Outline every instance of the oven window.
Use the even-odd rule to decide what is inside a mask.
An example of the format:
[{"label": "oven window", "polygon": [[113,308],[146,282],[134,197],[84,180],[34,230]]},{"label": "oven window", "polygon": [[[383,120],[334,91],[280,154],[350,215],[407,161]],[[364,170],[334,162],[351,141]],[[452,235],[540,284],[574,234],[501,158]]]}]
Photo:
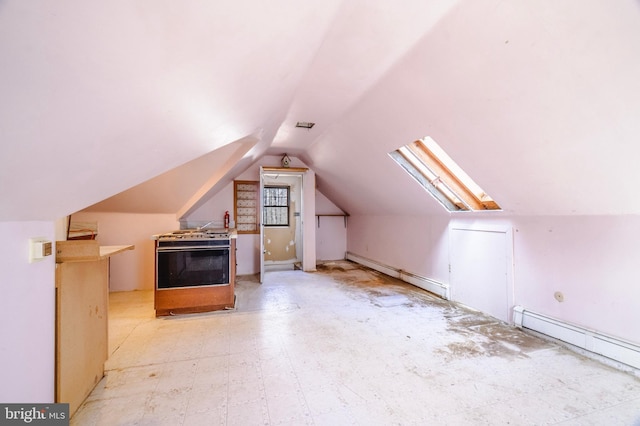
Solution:
[{"label": "oven window", "polygon": [[229,249],[165,251],[157,251],[157,288],[161,289],[229,284]]}]

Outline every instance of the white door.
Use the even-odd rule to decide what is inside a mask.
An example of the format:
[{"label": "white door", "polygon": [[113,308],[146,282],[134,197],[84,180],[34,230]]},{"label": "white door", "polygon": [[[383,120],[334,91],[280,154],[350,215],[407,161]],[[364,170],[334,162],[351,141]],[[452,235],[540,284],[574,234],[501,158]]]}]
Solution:
[{"label": "white door", "polygon": [[[260,270],[261,282],[266,271],[272,269],[289,268],[293,269],[295,264],[303,261],[303,245],[304,241],[303,224],[303,214],[304,210],[303,201],[304,184],[302,172],[289,171],[285,169],[264,171],[261,167],[260,180],[260,241]],[[267,229],[264,225],[264,186],[287,186],[290,190],[290,218],[288,226]]]},{"label": "white door", "polygon": [[259,278],[261,284],[264,279],[265,267],[264,260],[265,248],[264,244],[263,205],[263,193],[264,179],[263,170],[261,166],[260,171],[260,184],[258,197],[259,199],[259,220],[260,238],[259,247],[260,255],[259,253],[260,261],[260,271]]},{"label": "white door", "polygon": [[470,229],[452,227],[450,231],[450,276],[451,296],[452,300],[460,302],[470,307],[481,311],[506,322],[510,322],[513,296],[511,275],[512,253],[512,230]]}]

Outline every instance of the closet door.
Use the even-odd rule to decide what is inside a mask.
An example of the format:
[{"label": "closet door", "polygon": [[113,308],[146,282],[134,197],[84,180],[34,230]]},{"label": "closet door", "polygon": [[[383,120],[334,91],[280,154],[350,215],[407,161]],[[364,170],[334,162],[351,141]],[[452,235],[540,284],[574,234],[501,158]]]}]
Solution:
[{"label": "closet door", "polygon": [[513,299],[512,276],[512,253],[513,249],[511,229],[471,229],[453,226],[450,230],[450,276],[451,298],[468,306],[486,313],[505,322],[510,322]]}]

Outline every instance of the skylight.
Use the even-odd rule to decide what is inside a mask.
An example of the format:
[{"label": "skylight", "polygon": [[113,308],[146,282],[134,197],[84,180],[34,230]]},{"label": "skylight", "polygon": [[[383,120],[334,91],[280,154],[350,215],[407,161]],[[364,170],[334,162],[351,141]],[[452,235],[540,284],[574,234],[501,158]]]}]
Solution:
[{"label": "skylight", "polygon": [[498,204],[481,189],[446,153],[432,138],[427,137],[404,146],[388,154],[449,211],[501,210]]}]

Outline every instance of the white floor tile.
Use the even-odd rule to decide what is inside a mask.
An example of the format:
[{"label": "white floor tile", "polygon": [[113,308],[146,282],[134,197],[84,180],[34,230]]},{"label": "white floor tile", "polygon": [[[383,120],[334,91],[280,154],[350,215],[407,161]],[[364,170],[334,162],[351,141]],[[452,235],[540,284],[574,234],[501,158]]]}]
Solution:
[{"label": "white floor tile", "polygon": [[640,381],[636,376],[613,369],[501,323],[492,318],[445,301],[416,288],[348,262],[335,262],[333,271],[321,268],[315,274],[296,271],[269,272],[261,286],[254,277],[240,277],[237,286],[238,303],[234,311],[154,318],[152,292],[111,293],[109,357],[105,375],[70,422],[75,425],[404,425],[552,424],[575,425],[622,424],[640,426]]}]

